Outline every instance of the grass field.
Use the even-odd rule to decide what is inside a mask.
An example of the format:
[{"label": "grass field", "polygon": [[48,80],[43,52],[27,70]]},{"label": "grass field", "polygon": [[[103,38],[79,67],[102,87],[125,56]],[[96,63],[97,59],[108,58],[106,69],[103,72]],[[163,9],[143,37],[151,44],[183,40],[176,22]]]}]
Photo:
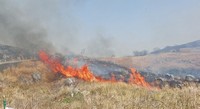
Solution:
[{"label": "grass field", "polygon": [[[200,88],[196,87],[189,87],[181,89],[172,89],[166,88],[161,90],[154,88],[150,89],[134,85],[131,85],[123,83],[103,83],[78,81],[77,87],[70,87],[65,85],[65,78],[59,78],[53,73],[44,65],[40,62],[25,62],[17,66],[10,68],[1,72],[0,75],[0,95],[2,96],[0,100],[3,104],[3,95],[6,98],[8,106],[17,109],[200,109]],[[33,81],[31,75],[35,72],[40,72],[42,77],[40,81],[36,82]]]},{"label": "grass field", "polygon": [[154,73],[158,73],[158,72],[162,73],[166,70],[175,69],[183,69],[187,70],[194,69],[198,71],[200,71],[200,67],[199,69],[200,63],[200,52],[198,51],[196,52],[186,52],[170,53],[152,54],[151,54],[144,56],[121,57],[115,58],[105,58],[101,60],[108,61],[109,59],[109,61],[125,66],[129,68],[133,67],[137,69],[137,70],[149,72],[150,71]]}]

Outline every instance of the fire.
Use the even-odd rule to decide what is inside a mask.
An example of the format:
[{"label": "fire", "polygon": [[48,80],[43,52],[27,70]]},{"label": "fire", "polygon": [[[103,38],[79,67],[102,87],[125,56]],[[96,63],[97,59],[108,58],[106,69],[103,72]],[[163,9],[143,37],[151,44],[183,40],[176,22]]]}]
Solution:
[{"label": "fire", "polygon": [[129,83],[131,83],[143,86],[148,87],[149,87],[151,86],[147,83],[149,82],[146,82],[144,77],[142,75],[141,76],[139,72],[136,72],[138,71],[133,68],[131,68],[131,70],[132,74],[130,74]]},{"label": "fire", "polygon": [[[122,76],[121,80],[118,80],[116,79],[114,74],[111,75],[111,79],[107,80],[100,77],[95,76],[90,70],[88,66],[86,65],[85,65],[80,68],[74,68],[71,66],[64,67],[59,60],[52,58],[45,52],[44,51],[40,51],[39,53],[39,57],[44,63],[48,65],[53,72],[58,73],[58,72],[66,76],[67,77],[73,77],[87,81],[91,81],[104,82],[113,82],[124,81],[124,79]],[[128,83],[133,84],[134,84],[146,87],[150,87],[150,85],[145,81],[144,77],[141,76],[139,72],[138,72],[133,68],[131,68],[132,74],[131,72],[130,77]]]}]

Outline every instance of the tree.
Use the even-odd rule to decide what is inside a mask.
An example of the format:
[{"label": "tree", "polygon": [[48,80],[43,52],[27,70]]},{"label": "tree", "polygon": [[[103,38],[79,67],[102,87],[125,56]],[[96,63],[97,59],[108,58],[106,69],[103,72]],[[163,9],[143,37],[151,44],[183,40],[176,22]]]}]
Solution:
[{"label": "tree", "polygon": [[148,51],[146,50],[142,50],[144,51],[133,51],[133,55],[136,56],[144,56],[148,54]]}]

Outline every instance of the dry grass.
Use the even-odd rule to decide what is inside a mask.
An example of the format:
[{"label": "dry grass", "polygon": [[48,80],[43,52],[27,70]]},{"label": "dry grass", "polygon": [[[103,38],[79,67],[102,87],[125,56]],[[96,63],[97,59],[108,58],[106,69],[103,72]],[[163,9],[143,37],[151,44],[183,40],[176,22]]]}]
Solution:
[{"label": "dry grass", "polygon": [[137,69],[137,70],[146,71],[148,72],[149,71],[156,73],[157,72],[163,72],[163,69],[195,69],[200,70],[199,65],[200,67],[200,52],[180,52],[176,53],[170,53],[152,54],[144,56],[129,57],[113,58],[106,58],[101,60],[109,60],[109,61],[117,63],[123,66],[129,67],[129,68],[133,67]]},{"label": "dry grass", "polygon": [[[192,87],[180,89],[162,89],[164,90],[148,89],[137,86],[125,84],[126,83],[106,83],[84,82],[80,82],[77,87],[80,90],[75,93],[73,97],[70,94],[72,90],[70,87],[64,85],[64,78],[58,79],[54,79],[55,75],[49,71],[42,63],[38,62],[27,62],[15,67],[6,70],[2,73],[0,73],[0,95],[5,95],[9,106],[18,109],[156,109],[196,109],[200,108],[200,92],[199,88]],[[42,80],[38,82],[31,82],[28,85],[20,81],[20,76],[25,75],[24,78],[28,78],[31,80],[31,73],[36,72],[42,72]],[[1,97],[0,101],[3,101],[3,98]]]}]

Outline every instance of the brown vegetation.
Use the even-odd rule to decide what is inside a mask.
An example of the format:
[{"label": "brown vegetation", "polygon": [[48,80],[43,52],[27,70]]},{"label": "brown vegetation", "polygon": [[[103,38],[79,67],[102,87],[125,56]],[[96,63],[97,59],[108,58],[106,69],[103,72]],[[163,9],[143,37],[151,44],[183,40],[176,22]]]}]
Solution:
[{"label": "brown vegetation", "polygon": [[[86,109],[90,108],[95,109],[153,109],[157,108],[168,109],[196,109],[200,108],[200,92],[199,88],[194,87],[190,87],[181,89],[171,89],[167,88],[160,90],[153,89],[148,89],[141,87],[133,85],[129,85],[124,83],[103,83],[89,82],[79,81],[78,85],[74,88],[64,85],[65,78],[60,78],[50,71],[48,69],[45,65],[40,62],[25,62],[15,67],[13,67],[3,71],[0,75],[0,95],[5,96],[8,104],[8,106],[12,107],[16,109]],[[31,75],[35,72],[40,72],[42,80],[35,82],[33,81]],[[1,97],[0,101],[3,101],[3,98]],[[72,97],[71,93],[75,93]]]},{"label": "brown vegetation", "polygon": [[159,72],[163,72],[164,68],[165,70],[174,69],[195,69],[200,71],[199,66],[200,60],[200,53],[199,51],[187,52],[181,51],[183,52],[174,53],[170,53],[152,54],[144,56],[123,57],[119,58],[106,58],[101,60],[109,61],[120,64],[120,65],[125,66],[130,68],[133,67],[137,69],[142,71],[158,73]]}]

